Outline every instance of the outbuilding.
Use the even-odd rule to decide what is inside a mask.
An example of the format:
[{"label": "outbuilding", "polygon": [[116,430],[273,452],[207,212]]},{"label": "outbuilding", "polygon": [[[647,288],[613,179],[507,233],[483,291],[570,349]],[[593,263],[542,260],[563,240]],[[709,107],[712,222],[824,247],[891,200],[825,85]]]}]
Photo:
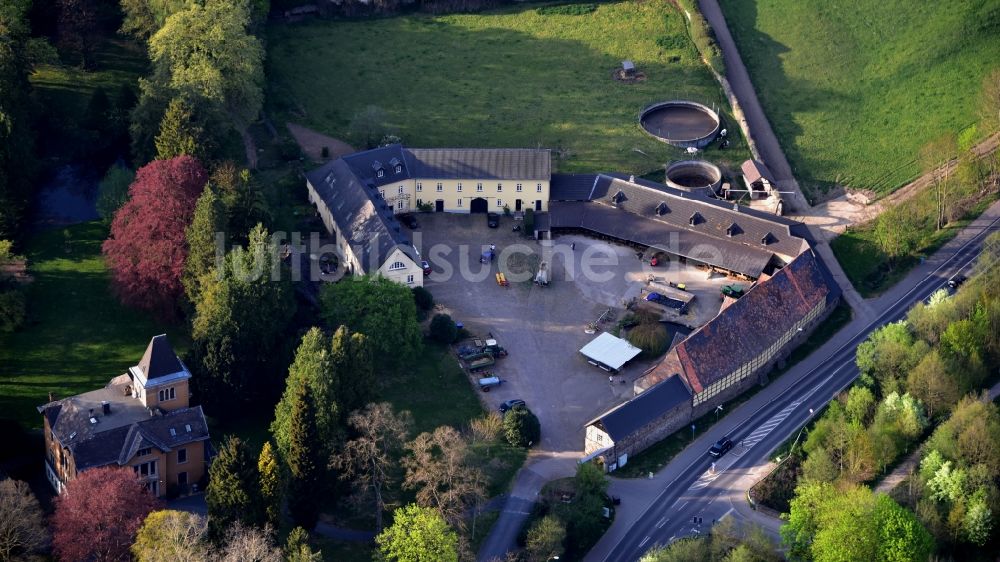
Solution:
[{"label": "outbuilding", "polygon": [[641,353],[641,349],[634,346],[626,340],[614,336],[609,333],[603,332],[579,351],[587,358],[589,363],[609,372],[617,372],[629,361],[633,359]]}]

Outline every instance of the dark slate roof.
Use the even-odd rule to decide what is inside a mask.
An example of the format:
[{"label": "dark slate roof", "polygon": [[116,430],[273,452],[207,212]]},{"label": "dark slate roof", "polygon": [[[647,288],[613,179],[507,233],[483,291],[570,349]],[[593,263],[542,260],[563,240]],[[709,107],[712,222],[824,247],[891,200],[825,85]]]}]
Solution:
[{"label": "dark slate roof", "polygon": [[[112,464],[126,465],[141,447],[151,447],[167,452],[184,445],[209,438],[208,426],[200,405],[153,416],[129,426],[125,426],[99,433],[86,440],[80,441],[76,439],[67,445],[74,455],[77,471]],[[175,430],[171,436],[170,429]]]},{"label": "dark slate roof", "polygon": [[[412,177],[407,165],[402,146],[398,144],[394,144],[385,147],[381,147],[370,150],[354,153],[341,157],[361,185],[379,187]],[[396,173],[392,162],[403,164],[401,173]],[[383,170],[383,177],[379,178],[377,172],[378,168]]]},{"label": "dark slate roof", "polygon": [[455,179],[540,180],[549,181],[551,174],[551,154],[549,149],[484,148],[465,149],[449,148],[422,149],[405,149],[410,172],[413,178],[440,179]]},{"label": "dark slate roof", "polygon": [[613,409],[586,425],[599,424],[613,441],[619,441],[653,422],[666,413],[677,406],[690,400],[692,395],[679,377],[675,376],[667,379],[661,383]]},{"label": "dark slate roof", "polygon": [[598,178],[598,174],[553,174],[550,181],[550,201],[589,201],[596,182]]},{"label": "dark slate roof", "polygon": [[[814,307],[826,299],[831,290],[815,256],[811,250],[802,254],[770,278],[756,284],[744,295],[678,345],[675,349],[684,375],[694,392],[700,392],[718,379],[726,376],[762,353],[790,329]],[[661,376],[669,377],[672,372],[661,372]]]},{"label": "dark slate roof", "polygon": [[748,247],[726,239],[725,235],[720,239],[701,232],[680,228],[662,221],[629,213],[621,209],[598,203],[576,202],[550,202],[551,228],[580,228],[622,240],[657,248],[698,261],[745,274],[750,277],[759,277],[773,257],[772,253],[763,249]]},{"label": "dark slate roof", "polygon": [[142,375],[148,380],[171,375],[185,370],[169,342],[166,335],[161,334],[152,338],[146,349],[142,358],[136,367],[141,370]]},{"label": "dark slate roof", "polygon": [[[78,470],[115,463],[125,465],[140,447],[154,447],[167,451],[184,444],[209,438],[208,426],[200,406],[165,412],[157,408],[149,409],[129,393],[132,381],[129,375],[121,375],[111,380],[104,388],[45,404],[37,409],[48,419],[54,437],[63,447],[67,447],[72,451]],[[103,414],[103,401],[110,405],[110,415]],[[174,428],[174,435],[170,435],[170,428]],[[96,422],[89,421],[92,416]]]},{"label": "dark slate roof", "polygon": [[[805,226],[787,218],[742,207],[734,208],[733,204],[709,197],[705,193],[684,191],[641,179],[630,180],[603,173],[596,183],[591,200],[618,208],[681,228],[785,256],[790,260],[805,249]],[[727,236],[727,228],[734,223],[740,228],[733,236]],[[690,220],[697,212],[698,218],[692,226]],[[768,243],[761,243],[766,236]]]},{"label": "dark slate roof", "polygon": [[[414,261],[419,261],[416,251],[401,228],[391,208],[387,208],[379,193],[377,184],[365,185],[348,162],[352,155],[328,163],[308,173],[307,179],[333,215],[339,227],[345,230],[337,234],[345,237],[354,249],[366,273],[376,270],[397,246]],[[364,163],[355,159],[354,164]]]}]

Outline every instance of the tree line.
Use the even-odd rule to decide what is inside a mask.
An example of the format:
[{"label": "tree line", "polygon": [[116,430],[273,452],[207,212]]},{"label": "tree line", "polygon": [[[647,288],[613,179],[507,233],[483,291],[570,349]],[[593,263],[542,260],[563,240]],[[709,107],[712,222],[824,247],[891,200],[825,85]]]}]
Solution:
[{"label": "tree line", "polygon": [[[996,544],[999,535],[994,515],[1000,507],[1000,410],[980,392],[996,380],[996,366],[1000,361],[1000,267],[1000,233],[987,238],[973,275],[953,296],[943,289],[910,310],[905,319],[878,329],[858,348],[856,362],[860,372],[859,380],[828,407],[809,430],[801,449],[804,455],[782,537],[793,559],[925,560],[933,554],[964,559]],[[866,485],[887,472],[901,457],[917,449],[920,467],[890,496],[873,493]]]}]

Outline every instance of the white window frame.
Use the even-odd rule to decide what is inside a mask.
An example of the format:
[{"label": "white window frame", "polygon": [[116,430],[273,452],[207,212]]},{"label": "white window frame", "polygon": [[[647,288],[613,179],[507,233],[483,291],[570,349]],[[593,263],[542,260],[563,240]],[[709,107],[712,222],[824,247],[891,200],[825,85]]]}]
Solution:
[{"label": "white window frame", "polygon": [[403,194],[404,192],[404,185],[403,187],[402,185],[398,187],[398,192],[399,194]]},{"label": "white window frame", "polygon": [[414,275],[410,274],[408,274],[406,279],[407,283],[412,285],[414,282]]},{"label": "white window frame", "polygon": [[388,269],[390,270],[388,271],[397,271],[401,270],[406,269],[406,264],[400,261],[395,261],[397,262],[392,263]]},{"label": "white window frame", "polygon": [[457,207],[462,207],[462,200],[460,197],[457,201]]},{"label": "white window frame", "polygon": [[439,182],[438,182],[436,186],[436,191],[439,192],[443,192],[443,183]]},{"label": "white window frame", "polygon": [[498,183],[497,189],[497,193],[501,193],[502,191],[502,183]]},{"label": "white window frame", "polygon": [[421,182],[417,182],[416,185],[416,191],[418,192],[422,192],[422,184]]},{"label": "white window frame", "polygon": [[483,184],[481,183],[477,183],[477,192],[482,192],[483,190]]},{"label": "white window frame", "polygon": [[516,186],[516,192],[522,192],[522,185],[521,183],[517,183]]},{"label": "white window frame", "polygon": [[457,184],[457,192],[461,193],[462,191],[462,183],[460,182],[458,183]]},{"label": "white window frame", "polygon": [[377,177],[380,178],[384,177],[384,172],[382,169],[378,169],[376,172]]},{"label": "white window frame", "polygon": [[497,201],[497,207],[503,207],[503,202],[502,200],[498,198],[496,201]]},{"label": "white window frame", "polygon": [[[179,448],[177,451],[177,464],[185,464],[188,462],[187,449],[185,448]],[[180,459],[183,453],[183,460]]]},{"label": "white window frame", "polygon": [[543,184],[540,183],[536,184],[536,192],[542,192],[542,185]]}]

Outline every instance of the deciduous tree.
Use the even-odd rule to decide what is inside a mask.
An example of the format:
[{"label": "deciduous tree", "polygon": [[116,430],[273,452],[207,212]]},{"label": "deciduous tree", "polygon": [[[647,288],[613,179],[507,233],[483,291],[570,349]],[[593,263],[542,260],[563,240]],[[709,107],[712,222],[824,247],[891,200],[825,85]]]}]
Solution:
[{"label": "deciduous tree", "polygon": [[368,276],[348,279],[336,284],[328,284],[321,289],[321,300],[323,315],[329,326],[346,325],[350,330],[366,334],[377,334],[378,338],[371,340],[373,353],[381,367],[397,371],[412,360],[422,345],[420,329],[416,319],[416,309],[411,292],[407,287],[380,276]]},{"label": "deciduous tree", "polygon": [[129,558],[129,548],[147,515],[158,507],[158,501],[142,484],[131,468],[113,467],[108,466],[86,470],[67,483],[65,492],[56,499],[52,523],[53,535],[52,539],[54,552],[61,560],[121,560]]},{"label": "deciduous tree", "polygon": [[283,562],[282,550],[274,544],[273,529],[266,524],[263,528],[245,525],[241,522],[237,522],[226,529],[222,549],[218,554],[215,562]]},{"label": "deciduous tree", "polygon": [[102,249],[111,271],[113,287],[123,303],[133,307],[151,311],[163,318],[172,318],[175,314],[178,301],[183,292],[181,277],[187,256],[187,246],[184,239],[185,230],[191,220],[197,197],[201,192],[207,179],[205,171],[196,159],[186,156],[164,161],[155,161],[140,169],[130,189],[130,199],[114,216],[109,239],[104,242]]},{"label": "deciduous tree", "polygon": [[554,558],[558,558],[563,552],[563,542],[566,536],[566,527],[555,515],[547,515],[534,523],[527,533],[526,548],[529,562],[548,562]]},{"label": "deciduous tree", "polygon": [[193,343],[188,365],[197,371],[196,383],[203,401],[219,416],[229,416],[256,402],[275,399],[280,392],[281,377],[273,376],[287,360],[283,335],[296,309],[288,276],[281,270],[276,248],[265,229],[259,225],[251,233],[247,248],[237,248],[227,255],[222,268],[202,284],[201,295],[196,305],[192,331]]},{"label": "deciduous tree", "polygon": [[480,470],[471,464],[469,445],[456,430],[449,426],[440,426],[431,433],[422,433],[404,446],[410,454],[402,459],[406,470],[404,487],[416,490],[417,505],[436,509],[451,525],[461,528],[464,524],[464,513],[485,497],[484,478]]},{"label": "deciduous tree", "polygon": [[367,405],[363,410],[352,412],[347,421],[356,436],[345,444],[341,453],[333,458],[332,465],[341,472],[341,477],[351,482],[357,492],[356,498],[360,500],[370,497],[374,503],[376,527],[376,532],[381,532],[383,515],[387,507],[386,490],[395,479],[395,465],[412,425],[411,415],[406,411],[397,414],[388,402]]},{"label": "deciduous tree", "polygon": [[538,419],[529,409],[521,407],[513,409],[505,413],[503,423],[505,437],[512,446],[519,447],[529,447],[539,441],[540,437],[540,424]]},{"label": "deciduous tree", "polygon": [[138,531],[135,542],[131,547],[131,552],[137,562],[157,562],[168,560],[179,562],[206,562],[210,559],[208,546],[205,541],[207,522],[203,517],[193,513],[170,510],[159,510],[149,514]]},{"label": "deciduous tree", "polygon": [[206,495],[209,523],[208,529],[210,538],[218,542],[226,536],[227,530],[239,523],[248,526],[258,526],[264,524],[265,514],[265,505],[261,495],[260,476],[256,462],[247,445],[237,437],[229,437],[223,444],[209,468],[209,483]]},{"label": "deciduous tree", "polygon": [[441,515],[435,510],[411,504],[395,511],[393,515],[393,524],[375,538],[380,553],[387,561],[396,562],[458,562],[458,536]]},{"label": "deciduous tree", "polygon": [[31,105],[31,88],[28,77],[33,68],[29,44],[30,31],[25,16],[27,2],[1,2],[0,7],[0,124],[0,183],[0,239],[14,239],[23,225],[24,213],[31,196],[37,167],[33,152],[35,135],[33,129],[29,109]]},{"label": "deciduous tree", "polygon": [[136,174],[128,168],[115,164],[110,167],[99,184],[96,208],[99,215],[109,226],[116,212],[128,201],[129,188],[135,179]]},{"label": "deciduous tree", "polygon": [[233,2],[221,0],[209,0],[203,3],[185,3],[184,8],[167,17],[162,27],[154,33],[149,42],[150,57],[153,65],[163,68],[169,77],[169,86],[172,90],[200,97],[213,103],[233,118],[239,128],[244,128],[257,118],[263,102],[263,49],[259,40],[247,31],[251,16],[247,2]]},{"label": "deciduous tree", "polygon": [[25,482],[8,478],[0,481],[0,560],[11,560],[27,558],[42,549],[48,541],[48,532],[40,505]]}]

